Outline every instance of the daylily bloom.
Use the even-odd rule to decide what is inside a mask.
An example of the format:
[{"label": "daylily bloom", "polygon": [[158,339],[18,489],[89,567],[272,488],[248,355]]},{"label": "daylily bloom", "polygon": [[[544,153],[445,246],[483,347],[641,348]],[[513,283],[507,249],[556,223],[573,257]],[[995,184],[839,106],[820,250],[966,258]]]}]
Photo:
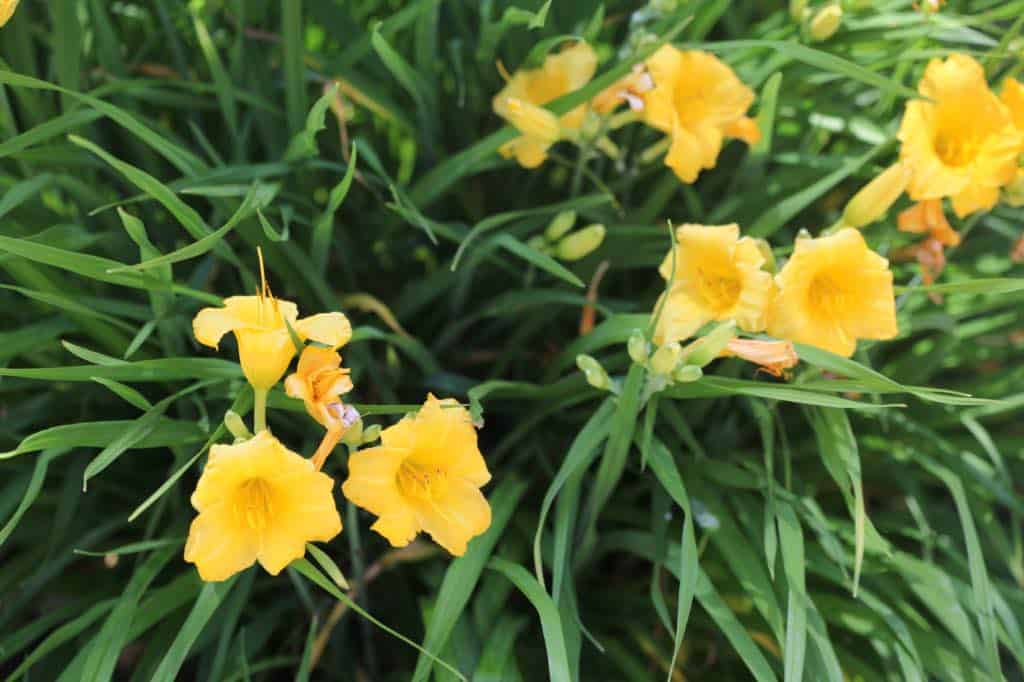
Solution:
[{"label": "daylily bloom", "polygon": [[766,260],[756,241],[748,237],[741,238],[738,225],[709,226],[686,224],[677,228],[674,266],[671,251],[659,267],[660,274],[670,283],[655,309],[662,308],[653,339],[658,345],[687,338],[711,320],[735,320],[742,330],[751,332],[762,331],[765,325],[765,312],[773,292],[772,275],[761,268]]},{"label": "daylily bloom", "polygon": [[792,255],[776,278],[778,293],[769,311],[767,331],[773,337],[816,346],[849,358],[855,350],[857,339],[890,339],[898,334],[892,276],[887,260],[870,249],[859,230],[845,227],[832,235],[816,238],[805,237],[797,239]]},{"label": "daylily bloom", "polygon": [[19,0],[0,0],[0,27],[4,26],[11,18],[16,10],[19,2]]},{"label": "daylily bloom", "polygon": [[490,480],[490,474],[477,445],[477,435],[468,412],[452,399],[440,400],[430,395],[416,415],[406,417],[381,433],[382,445],[353,453],[349,459],[349,477],[343,484],[343,492],[350,501],[380,517],[371,527],[396,547],[406,546],[421,531],[427,531],[437,543],[456,556],[464,554],[469,540],[485,531],[491,524],[491,510],[480,488]]},{"label": "daylily bloom", "polygon": [[666,45],[655,52],[647,61],[647,67],[655,86],[643,95],[644,104],[643,115],[648,124],[670,135],[671,142],[665,162],[683,182],[693,183],[702,169],[709,169],[715,166],[725,137],[737,137],[752,145],[759,139],[760,133],[755,123],[745,115],[754,99],[754,92],[740,81],[732,69],[711,54],[700,51],[685,51]]},{"label": "daylily bloom", "polygon": [[948,221],[943,210],[941,198],[922,201],[903,211],[899,214],[897,224],[899,230],[908,233],[926,233],[943,246],[958,246],[962,238],[952,227]]},{"label": "daylily bloom", "polygon": [[556,54],[548,55],[540,68],[518,70],[494,98],[492,104],[494,111],[518,129],[522,135],[503,145],[499,151],[506,158],[514,156],[523,167],[532,168],[539,166],[546,158],[549,147],[563,137],[579,131],[583,127],[587,106],[581,105],[559,117],[544,108],[546,104],[585,85],[593,76],[597,66],[597,55],[587,43],[580,41]]},{"label": "daylily bloom", "polygon": [[326,428],[338,424],[342,417],[340,396],[352,390],[353,386],[348,368],[341,368],[342,357],[334,350],[313,346],[306,346],[300,356],[296,372],[285,379],[285,389],[288,396],[303,400],[307,411],[314,419]]},{"label": "daylily bloom", "polygon": [[978,211],[991,209],[998,201],[1000,188],[1012,180],[1018,167],[1017,157],[1024,142],[1024,132],[1015,128],[1009,109],[989,88],[981,65],[968,55],[954,54],[944,61],[936,59],[929,63],[918,89],[926,99],[908,101],[899,134],[902,144],[900,156],[913,172],[907,189],[912,200],[919,201],[951,197],[954,212],[961,218]]},{"label": "daylily bloom", "polygon": [[310,340],[335,348],[342,346],[351,338],[351,326],[346,316],[338,312],[314,315],[299,320],[296,303],[276,299],[271,295],[228,297],[221,308],[205,308],[199,311],[192,322],[196,339],[202,344],[217,349],[222,336],[233,331],[237,341],[241,366],[246,377],[255,389],[267,390],[281,379],[296,351],[288,329],[289,324],[301,340]]},{"label": "daylily bloom", "polygon": [[201,578],[206,581],[222,581],[258,561],[270,574],[276,575],[292,561],[304,556],[307,541],[330,541],[343,529],[332,492],[334,481],[325,474],[315,471],[310,461],[285,447],[267,431],[262,431],[251,439],[235,445],[213,445],[208,461],[190,501],[198,513],[191,526],[184,554],[185,561],[195,563]]}]

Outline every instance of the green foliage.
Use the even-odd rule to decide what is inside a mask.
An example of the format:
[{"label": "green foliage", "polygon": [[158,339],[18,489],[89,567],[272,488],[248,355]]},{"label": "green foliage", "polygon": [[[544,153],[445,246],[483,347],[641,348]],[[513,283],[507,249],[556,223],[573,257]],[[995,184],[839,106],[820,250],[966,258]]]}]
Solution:
[{"label": "green foliage", "polygon": [[[895,214],[864,231],[873,248],[893,257],[901,335],[891,342],[864,344],[852,360],[800,346],[801,363],[785,381],[732,358],[650,398],[648,371],[629,359],[626,343],[647,321],[663,284],[656,270],[669,247],[664,223],[739,223],[747,234],[771,238],[781,262],[799,228],[817,233],[837,221],[847,198],[896,158],[898,120],[928,59],[960,50],[980,58],[992,83],[1021,72],[1022,0],[952,0],[930,17],[905,0],[848,3],[838,33],[812,46],[782,0],[761,1],[289,0],[23,1],[0,39],[0,675],[12,680],[656,680],[1024,680],[1023,430],[1024,277],[1009,255],[1024,223],[1024,209],[1004,207],[956,224],[966,237],[936,284],[923,285],[916,265],[895,258],[915,237],[896,231]],[[220,358],[194,341],[190,322],[197,309],[257,288],[256,248],[261,246],[275,295],[298,302],[303,314],[342,309],[356,328],[344,354],[366,424],[388,425],[432,392],[471,404],[490,471],[493,525],[455,560],[423,541],[397,552],[368,528],[370,517],[350,506],[342,535],[273,579],[257,566],[223,583],[204,585],[181,554],[193,513],[188,499],[211,445],[229,440],[222,416],[250,413],[253,399],[226,340]],[[539,169],[525,170],[497,153],[515,134],[490,109],[503,83],[496,61],[512,72],[584,34],[602,57],[594,80],[548,106],[560,115],[604,90],[666,41],[713,51],[759,94],[754,112],[764,134],[752,150],[733,142],[692,187],[644,154],[663,136],[638,124],[611,132],[620,158],[562,142]],[[564,262],[530,244],[565,210],[607,229],[602,246],[580,261]],[[297,402],[274,390],[270,426],[292,449],[310,454],[322,434]],[[593,389],[574,367],[580,354],[596,357],[611,377],[612,394]],[[325,470],[343,480],[346,458],[336,453]]]}]

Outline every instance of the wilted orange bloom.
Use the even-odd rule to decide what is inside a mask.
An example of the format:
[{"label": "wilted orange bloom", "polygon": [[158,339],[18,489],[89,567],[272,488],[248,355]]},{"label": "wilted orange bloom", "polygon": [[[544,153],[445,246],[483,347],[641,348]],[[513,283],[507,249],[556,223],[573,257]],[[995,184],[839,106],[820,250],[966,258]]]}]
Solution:
[{"label": "wilted orange bloom", "polygon": [[960,235],[951,227],[944,213],[941,199],[933,199],[920,202],[899,214],[897,224],[900,231],[911,233],[928,234],[939,243],[946,246],[958,246],[961,240]]},{"label": "wilted orange bloom", "polygon": [[792,341],[775,341],[735,338],[730,341],[720,356],[725,357],[738,357],[749,362],[759,365],[762,370],[777,377],[785,376],[785,370],[792,368],[800,361]]},{"label": "wilted orange bloom", "polygon": [[[922,280],[925,285],[933,284],[941,274],[945,267],[946,261],[944,250],[944,244],[934,237],[930,237],[922,241],[894,252],[893,259],[902,261],[915,260],[920,264]],[[932,294],[931,299],[937,303],[942,299],[936,294]]]},{"label": "wilted orange bloom", "polygon": [[296,372],[285,379],[285,392],[291,397],[303,400],[307,411],[313,418],[326,428],[330,428],[340,422],[342,415],[340,396],[352,390],[353,384],[349,376],[350,370],[341,367],[341,356],[331,349],[314,346],[307,346],[303,350],[299,360]]}]

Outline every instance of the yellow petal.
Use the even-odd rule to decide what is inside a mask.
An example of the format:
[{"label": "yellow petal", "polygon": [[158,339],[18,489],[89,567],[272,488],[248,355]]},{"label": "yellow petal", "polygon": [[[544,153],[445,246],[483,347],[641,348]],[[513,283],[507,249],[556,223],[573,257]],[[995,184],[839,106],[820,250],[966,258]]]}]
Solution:
[{"label": "yellow petal", "polygon": [[664,163],[673,170],[680,180],[690,185],[695,182],[702,167],[703,153],[702,147],[695,135],[677,124],[672,131],[670,148]]},{"label": "yellow petal", "polygon": [[1019,130],[1024,131],[1024,86],[1020,82],[1013,78],[1007,78],[1003,85],[1001,99],[1010,111],[1014,124]]},{"label": "yellow petal", "polygon": [[19,0],[0,0],[0,27],[4,26],[11,18],[17,8]]},{"label": "yellow petal", "polygon": [[987,211],[992,209],[998,202],[1000,194],[998,187],[985,187],[977,185],[970,185],[954,196],[951,203],[954,211],[958,217],[963,218],[978,211]]},{"label": "yellow petal", "polygon": [[314,315],[297,321],[294,328],[301,338],[308,339],[335,348],[342,346],[350,340],[352,335],[351,325],[347,317],[339,312],[334,312]]},{"label": "yellow petal", "polygon": [[352,453],[348,460],[349,476],[342,486],[342,492],[351,502],[378,516],[390,515],[407,509],[408,505],[397,486],[397,477],[399,467],[408,455],[408,451],[385,446],[381,447],[368,448]]},{"label": "yellow petal", "polygon": [[324,473],[314,471],[309,459],[301,458],[287,460],[289,464],[279,470],[279,478],[288,483],[288,487],[281,491],[274,522],[264,534],[257,559],[268,573],[276,575],[291,562],[304,556],[306,542],[325,542],[332,539],[342,531],[342,524],[333,495],[334,481]]},{"label": "yellow petal", "polygon": [[193,320],[193,330],[196,340],[204,345],[215,349],[219,347],[219,343],[224,335],[244,325],[227,308],[218,308],[208,307],[199,311]]},{"label": "yellow petal", "polygon": [[405,547],[414,539],[421,529],[411,508],[393,511],[379,518],[370,528],[388,540],[393,547]]},{"label": "yellow petal", "polygon": [[250,384],[257,388],[268,389],[277,383],[285,373],[295,353],[295,346],[287,329],[263,330],[248,328],[236,329],[235,334],[238,342],[240,362],[243,372]]},{"label": "yellow petal", "polygon": [[726,126],[724,132],[727,137],[739,139],[752,146],[758,143],[762,137],[760,129],[756,121],[749,117],[744,116]]},{"label": "yellow petal", "polygon": [[465,553],[469,540],[487,530],[491,522],[491,509],[486,499],[477,487],[466,481],[457,478],[449,483],[447,495],[430,505],[417,506],[416,511],[421,526],[437,543],[457,557]]},{"label": "yellow petal", "polygon": [[712,319],[709,312],[685,293],[683,289],[676,287],[673,291],[669,292],[667,298],[664,293],[655,306],[654,311],[662,310],[652,339],[656,345],[661,346],[674,341],[681,341],[691,337],[698,329]]},{"label": "yellow petal", "polygon": [[184,561],[195,564],[202,580],[210,582],[222,581],[252,565],[256,560],[258,547],[256,538],[238,531],[229,510],[223,504],[221,508],[205,512],[193,520],[184,552]]}]

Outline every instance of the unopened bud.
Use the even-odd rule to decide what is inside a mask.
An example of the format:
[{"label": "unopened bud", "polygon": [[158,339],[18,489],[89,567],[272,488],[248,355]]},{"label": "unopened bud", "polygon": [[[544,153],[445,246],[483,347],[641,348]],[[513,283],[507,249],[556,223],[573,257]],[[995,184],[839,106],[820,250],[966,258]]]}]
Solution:
[{"label": "unopened bud", "polygon": [[793,20],[797,22],[802,22],[807,9],[808,0],[790,0],[789,9],[790,14]]},{"label": "unopened bud", "polygon": [[508,98],[504,108],[505,118],[518,130],[524,135],[549,144],[558,141],[561,136],[561,128],[558,117],[549,110],[531,103],[515,98]]},{"label": "unopened bud", "polygon": [[547,253],[549,250],[548,242],[543,235],[535,235],[528,240],[527,244],[530,248],[543,253]]},{"label": "unopened bud", "polygon": [[340,440],[351,447],[357,447],[363,443],[363,423],[361,419],[358,419],[355,423],[348,427],[346,431],[343,434]]},{"label": "unopened bud", "polygon": [[1017,207],[1024,206],[1024,169],[1019,169],[1016,176],[1004,189],[1004,199],[1010,206]]},{"label": "unopened bud", "polygon": [[377,424],[373,424],[364,430],[361,440],[362,444],[368,444],[376,441],[379,439],[381,431],[381,426]]},{"label": "unopened bud", "polygon": [[576,222],[577,218],[576,212],[572,210],[567,210],[559,213],[554,217],[545,230],[544,236],[551,242],[556,242],[572,229]]},{"label": "unopened bud", "polygon": [[881,219],[906,189],[911,175],[910,168],[902,162],[898,162],[884,171],[862,189],[848,202],[843,215],[843,223],[849,227],[860,228]]},{"label": "unopened bud", "polygon": [[761,238],[757,238],[753,241],[764,259],[764,263],[762,269],[773,274],[777,272],[777,265],[773,250],[770,244],[767,240]]},{"label": "unopened bud", "polygon": [[641,364],[645,363],[649,355],[649,345],[642,331],[638,329],[633,331],[628,341],[627,348],[629,356],[634,363]]},{"label": "unopened bud", "polygon": [[831,4],[824,7],[813,16],[808,26],[808,34],[813,41],[820,42],[827,40],[833,36],[838,30],[841,24],[843,12],[839,4]]},{"label": "unopened bud", "polygon": [[689,383],[699,380],[703,375],[703,370],[699,366],[683,364],[678,367],[672,374],[673,381],[677,383]]},{"label": "unopened bud", "polygon": [[682,358],[682,349],[678,342],[673,341],[662,346],[651,356],[650,365],[651,369],[655,374],[664,375],[671,375]]},{"label": "unopened bud", "polygon": [[602,390],[608,390],[611,384],[611,380],[604,369],[596,359],[588,355],[581,354],[576,357],[577,367],[583,372],[588,383],[595,388]]},{"label": "unopened bud", "polygon": [[225,414],[223,422],[228,431],[237,439],[247,440],[253,436],[240,416],[232,410],[228,410]]},{"label": "unopened bud", "polygon": [[736,335],[736,324],[732,321],[727,321],[719,324],[704,336],[696,340],[683,349],[683,359],[686,364],[700,367],[704,367],[718,357]]},{"label": "unopened bud", "polygon": [[556,256],[562,260],[573,261],[582,259],[600,247],[604,239],[606,232],[605,226],[600,224],[593,224],[566,236],[559,242],[556,248]]}]

